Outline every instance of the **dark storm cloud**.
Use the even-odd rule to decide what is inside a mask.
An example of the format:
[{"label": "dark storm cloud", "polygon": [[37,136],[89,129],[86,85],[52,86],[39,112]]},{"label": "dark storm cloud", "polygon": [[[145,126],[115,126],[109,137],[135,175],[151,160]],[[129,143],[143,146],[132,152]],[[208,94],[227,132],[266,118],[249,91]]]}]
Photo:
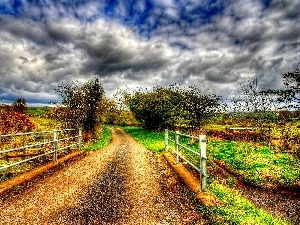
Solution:
[{"label": "dark storm cloud", "polygon": [[234,71],[230,70],[226,70],[222,71],[215,69],[209,69],[205,74],[205,78],[209,81],[215,82],[218,83],[223,83],[221,84],[227,83],[231,83],[236,81],[242,76]]},{"label": "dark storm cloud", "polygon": [[62,82],[69,83],[73,80],[83,82],[95,76],[99,76],[106,90],[110,93],[121,86],[131,88],[139,86],[146,87],[176,83],[197,85],[202,88],[210,87],[217,91],[217,94],[229,94],[238,84],[252,77],[257,77],[262,88],[279,87],[282,73],[292,70],[299,65],[300,22],[299,13],[300,3],[296,0],[240,0],[234,1],[208,0],[198,1],[194,0],[180,1],[171,0],[115,1],[78,0],[65,2],[48,0],[41,1],[20,1],[16,6],[10,6],[10,1],[0,2],[0,58],[1,96],[11,100],[19,94],[32,100],[34,95],[39,96],[38,101],[43,102],[55,97],[54,89]]}]

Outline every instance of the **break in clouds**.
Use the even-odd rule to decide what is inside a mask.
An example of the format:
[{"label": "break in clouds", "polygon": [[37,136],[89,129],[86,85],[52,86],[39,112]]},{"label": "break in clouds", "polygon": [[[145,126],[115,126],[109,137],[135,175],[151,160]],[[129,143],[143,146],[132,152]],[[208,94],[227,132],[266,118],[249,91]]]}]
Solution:
[{"label": "break in clouds", "polygon": [[226,97],[242,83],[253,77],[258,77],[259,88],[278,88],[281,84],[281,74],[293,70],[299,66],[300,56],[300,19],[299,15],[300,5],[297,0],[291,1],[262,1],[251,0],[229,1],[160,1],[156,0],[134,1],[130,4],[125,1],[97,2],[99,1],[76,1],[71,5],[41,1],[36,4],[24,1],[17,6],[8,1],[0,4],[0,96],[4,102],[12,102],[18,97],[24,97],[31,105],[59,99],[54,90],[60,83],[84,82],[94,77],[99,77],[108,97],[119,88],[133,90],[137,87],[150,87],[169,84],[194,85],[204,89],[208,89],[219,95]]}]

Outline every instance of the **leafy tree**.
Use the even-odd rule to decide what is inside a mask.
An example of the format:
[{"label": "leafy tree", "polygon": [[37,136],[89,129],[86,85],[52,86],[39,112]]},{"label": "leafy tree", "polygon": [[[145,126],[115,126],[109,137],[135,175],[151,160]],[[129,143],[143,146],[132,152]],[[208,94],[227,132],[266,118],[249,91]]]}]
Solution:
[{"label": "leafy tree", "polygon": [[55,116],[58,121],[62,122],[65,127],[78,127],[82,126],[85,131],[95,135],[97,127],[100,125],[101,121],[99,117],[101,114],[101,105],[100,105],[104,95],[104,91],[102,86],[98,79],[92,80],[94,81],[89,81],[81,86],[73,82],[72,85],[66,85],[62,84],[56,90],[62,97],[62,103],[63,107],[61,107],[56,111]]},{"label": "leafy tree", "polygon": [[16,113],[17,112],[21,113],[26,114],[28,109],[27,104],[25,98],[19,97],[21,98],[15,99],[17,100],[13,103],[12,107],[13,105],[13,109]]},{"label": "leafy tree", "polygon": [[194,86],[192,86],[187,89],[182,90],[182,93],[184,101],[182,102],[182,106],[184,111],[183,116],[188,126],[195,130],[200,129],[201,126],[205,124],[210,120],[211,120],[218,110],[220,105],[220,97],[217,96],[213,94],[203,94],[201,89],[198,88]]},{"label": "leafy tree", "polygon": [[215,111],[216,107],[218,106],[219,98],[213,95],[208,95],[202,94],[201,90],[195,87],[190,87],[185,89],[177,86],[169,86],[165,87],[159,86],[150,91],[137,90],[134,94],[125,96],[125,102],[128,107],[135,115],[136,119],[143,123],[147,129],[155,129],[160,130],[166,128],[173,129],[178,126],[190,129],[199,129]]}]

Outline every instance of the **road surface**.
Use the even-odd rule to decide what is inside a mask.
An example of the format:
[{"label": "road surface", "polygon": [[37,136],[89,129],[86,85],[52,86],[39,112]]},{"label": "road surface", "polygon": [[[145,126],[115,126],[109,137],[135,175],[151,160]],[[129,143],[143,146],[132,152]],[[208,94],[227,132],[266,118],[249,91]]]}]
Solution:
[{"label": "road surface", "polygon": [[113,138],[112,143],[107,147],[98,151],[90,152],[82,159],[74,161],[50,174],[33,182],[16,193],[10,193],[0,199],[0,224],[81,224],[177,224],[207,224],[204,218],[197,210],[196,204],[188,197],[189,193],[159,155],[148,151],[122,130],[118,129],[112,129]]}]

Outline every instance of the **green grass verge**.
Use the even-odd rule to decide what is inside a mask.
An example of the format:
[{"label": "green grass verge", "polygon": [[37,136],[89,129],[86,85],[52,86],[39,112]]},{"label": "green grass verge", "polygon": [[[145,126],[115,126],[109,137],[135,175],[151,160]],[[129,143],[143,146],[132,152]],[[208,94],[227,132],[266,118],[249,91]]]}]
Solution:
[{"label": "green grass verge", "polygon": [[162,152],[165,148],[165,143],[164,132],[160,132],[150,131],[140,127],[120,127],[123,129],[130,135],[140,143],[148,149],[155,152]]},{"label": "green grass verge", "polygon": [[208,151],[211,157],[225,162],[232,171],[244,179],[244,181],[260,186],[267,186],[271,184],[274,185],[288,186],[300,180],[300,161],[291,155],[284,153],[275,153],[267,146],[255,146],[249,143],[238,142],[234,141],[227,141],[213,140],[208,143]]},{"label": "green grass verge", "polygon": [[85,148],[83,149],[88,151],[101,149],[107,146],[110,142],[112,138],[112,136],[111,132],[108,127],[104,126],[102,127],[102,131],[97,134],[98,135],[98,139],[92,143],[84,147]]},{"label": "green grass verge", "polygon": [[214,179],[208,188],[225,204],[223,206],[207,207],[203,206],[199,206],[200,212],[207,216],[210,221],[214,224],[247,225],[258,225],[256,224],[265,225],[286,225],[291,224],[284,220],[274,217],[264,210],[256,207],[248,200],[242,196],[239,192],[219,183]]}]

